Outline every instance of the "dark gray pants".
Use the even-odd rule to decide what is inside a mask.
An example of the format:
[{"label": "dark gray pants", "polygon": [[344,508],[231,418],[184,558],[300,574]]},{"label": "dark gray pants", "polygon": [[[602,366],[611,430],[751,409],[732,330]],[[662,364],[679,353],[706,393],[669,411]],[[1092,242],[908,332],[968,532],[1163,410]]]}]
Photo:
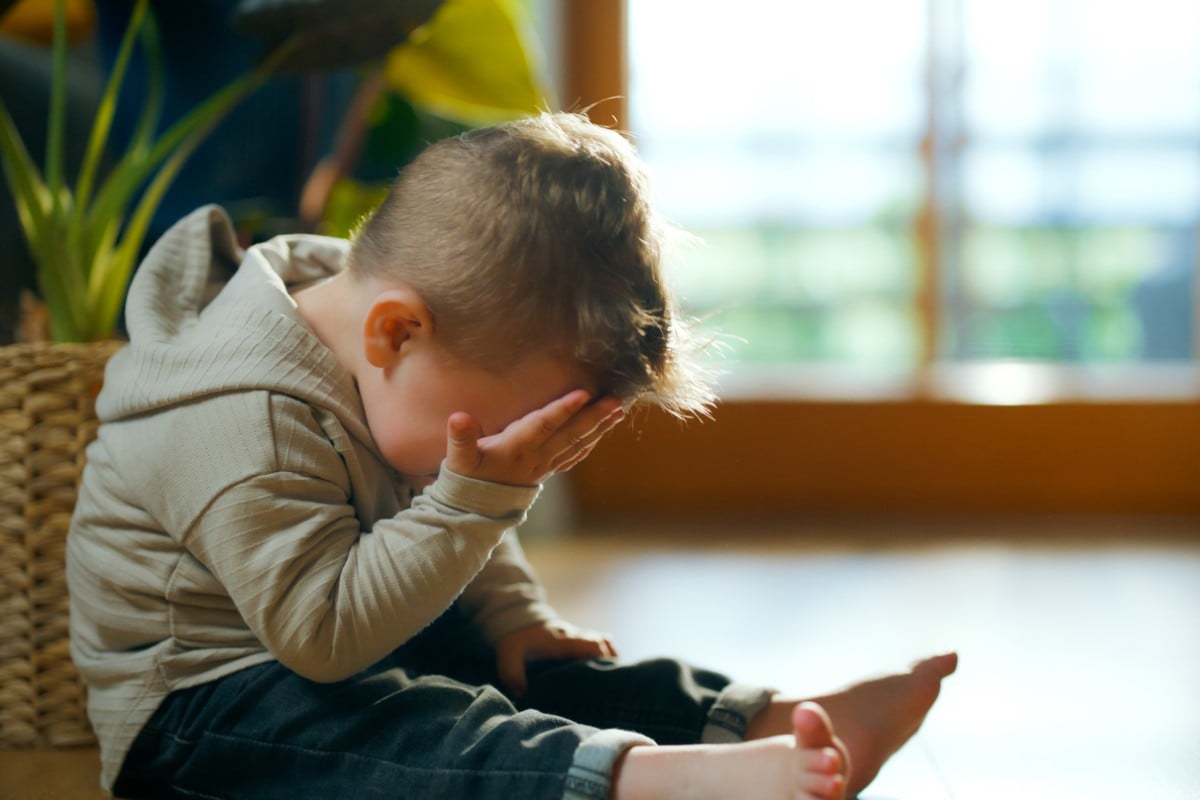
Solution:
[{"label": "dark gray pants", "polygon": [[531,664],[527,693],[514,699],[497,690],[493,654],[454,609],[378,664],[347,680],[330,684],[312,683],[273,661],[206,684],[172,693],[142,730],[128,756],[113,791],[122,798],[410,798],[523,800],[608,797],[612,764],[627,747],[640,743],[679,744],[740,739],[748,718],[769,699],[767,692],[733,685],[726,677],[664,658],[626,665],[602,659]]}]

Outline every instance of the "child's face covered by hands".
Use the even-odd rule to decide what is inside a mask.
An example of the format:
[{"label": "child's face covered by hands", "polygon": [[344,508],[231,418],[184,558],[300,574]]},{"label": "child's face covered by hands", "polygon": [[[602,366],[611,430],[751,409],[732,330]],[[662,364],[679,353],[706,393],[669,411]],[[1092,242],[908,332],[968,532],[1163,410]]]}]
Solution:
[{"label": "child's face covered by hands", "polygon": [[566,471],[587,456],[598,441],[625,416],[620,401],[612,397],[593,398],[586,375],[574,364],[546,356],[529,356],[501,374],[455,362],[434,348],[415,349],[385,372],[371,392],[360,386],[371,432],[384,456],[393,467],[421,484],[433,481],[444,459],[450,469],[465,476],[514,485],[535,485],[556,472]]}]

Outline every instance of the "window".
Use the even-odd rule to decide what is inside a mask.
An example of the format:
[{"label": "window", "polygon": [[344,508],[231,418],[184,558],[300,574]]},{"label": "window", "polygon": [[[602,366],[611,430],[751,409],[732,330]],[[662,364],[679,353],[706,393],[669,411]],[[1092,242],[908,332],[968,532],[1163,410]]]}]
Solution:
[{"label": "window", "polygon": [[1130,3],[1106,0],[861,0],[822,4],[744,0],[717,13],[685,0],[628,0],[629,126],[654,174],[665,214],[705,242],[683,250],[676,281],[691,311],[741,339],[734,354],[740,364],[831,364],[881,374],[914,375],[954,366],[1016,360],[1056,366],[1195,364],[1196,250],[1200,219],[1200,4],[1168,0]]},{"label": "window", "polygon": [[561,0],[565,104],[597,103],[592,118],[631,130],[651,167],[666,215],[706,242],[680,252],[676,280],[692,312],[747,341],[736,347],[712,421],[684,427],[654,413],[614,432],[569,478],[583,516],[672,515],[701,518],[820,514],[1200,514],[1200,390],[1195,313],[1200,203],[1200,4],[1176,0],[850,0],[827,4],[751,0],[719,5],[667,0]]}]

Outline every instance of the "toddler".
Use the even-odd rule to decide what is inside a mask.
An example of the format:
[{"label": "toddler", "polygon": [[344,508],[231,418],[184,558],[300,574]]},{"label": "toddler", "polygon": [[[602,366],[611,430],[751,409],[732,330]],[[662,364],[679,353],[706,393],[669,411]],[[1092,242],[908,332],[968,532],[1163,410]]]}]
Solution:
[{"label": "toddler", "polygon": [[663,227],[653,215],[640,162],[624,138],[574,115],[547,114],[435,143],[402,172],[384,203],[350,242],[311,235],[282,236],[242,252],[222,209],[207,206],[182,220],[158,241],[136,274],[126,307],[130,343],[111,360],[96,408],[103,425],[92,444],[68,541],[72,655],[89,687],[89,713],[101,744],[104,786],[122,797],[706,798],[841,798],[862,788],[919,725],[956,662],[953,654],[926,659],[909,671],[804,702],[667,659],[620,665],[611,640],[558,618],[531,571],[514,533],[547,477],[577,465],[634,404],[649,402],[680,416],[701,412],[713,396],[659,269]]}]

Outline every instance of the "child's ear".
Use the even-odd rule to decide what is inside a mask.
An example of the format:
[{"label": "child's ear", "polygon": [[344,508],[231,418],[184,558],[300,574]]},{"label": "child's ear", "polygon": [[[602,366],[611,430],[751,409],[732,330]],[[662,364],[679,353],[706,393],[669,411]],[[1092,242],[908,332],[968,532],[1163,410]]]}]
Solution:
[{"label": "child's ear", "polygon": [[363,337],[365,358],[373,366],[381,368],[391,366],[397,360],[405,343],[432,334],[432,317],[426,305],[416,293],[409,290],[393,289],[381,293],[371,305],[364,320]]}]

